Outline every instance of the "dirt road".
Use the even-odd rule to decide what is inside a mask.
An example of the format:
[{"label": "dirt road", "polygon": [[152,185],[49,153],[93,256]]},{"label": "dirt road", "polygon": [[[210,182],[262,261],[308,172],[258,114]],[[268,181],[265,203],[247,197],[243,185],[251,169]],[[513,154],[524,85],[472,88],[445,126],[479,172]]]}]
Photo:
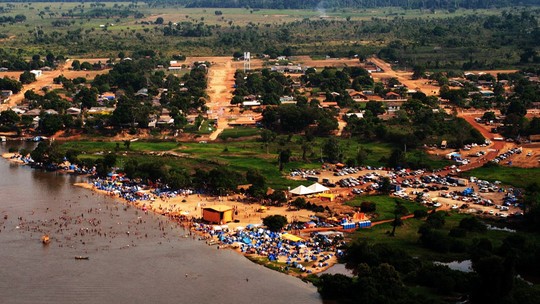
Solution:
[{"label": "dirt road", "polygon": [[372,73],[372,77],[376,80],[380,80],[382,78],[396,78],[404,85],[411,89],[420,91],[429,96],[438,96],[439,92],[439,87],[429,84],[426,79],[412,80],[412,72],[398,71],[393,70],[390,64],[378,58],[373,57],[368,59],[384,70],[384,72],[378,73]]},{"label": "dirt road", "polygon": [[217,119],[217,127],[215,131],[211,133],[208,139],[211,140],[215,140],[224,129],[228,128],[229,113],[234,112],[237,108],[231,106],[230,102],[233,96],[234,86],[234,76],[235,72],[240,66],[241,62],[236,62],[230,57],[191,57],[186,59],[186,64],[191,64],[198,61],[207,61],[211,63],[208,74],[208,87],[207,92],[209,99],[205,105],[209,108],[208,113],[210,118]]}]

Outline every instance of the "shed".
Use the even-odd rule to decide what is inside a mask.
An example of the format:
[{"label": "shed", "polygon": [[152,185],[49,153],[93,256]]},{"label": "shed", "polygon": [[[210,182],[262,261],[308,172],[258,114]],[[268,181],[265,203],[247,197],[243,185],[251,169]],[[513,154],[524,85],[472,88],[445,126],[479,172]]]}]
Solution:
[{"label": "shed", "polygon": [[231,207],[224,205],[216,205],[214,206],[205,207],[201,210],[203,210],[203,220],[211,223],[222,224],[232,222],[232,216],[233,212]]}]

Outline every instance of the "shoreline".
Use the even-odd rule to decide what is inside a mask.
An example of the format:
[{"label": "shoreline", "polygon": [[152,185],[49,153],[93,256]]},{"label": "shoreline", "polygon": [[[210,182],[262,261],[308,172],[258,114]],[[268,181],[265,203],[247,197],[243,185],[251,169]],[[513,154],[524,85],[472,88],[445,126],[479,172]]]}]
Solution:
[{"label": "shoreline", "polygon": [[[289,220],[302,218],[308,221],[313,212],[305,210],[287,211],[286,207],[271,207],[262,212],[257,212],[262,205],[257,203],[246,203],[238,201],[241,195],[236,196],[216,197],[195,194],[183,195],[167,198],[157,197],[153,200],[137,201],[130,201],[106,190],[97,189],[91,182],[74,183],[73,185],[89,190],[99,194],[109,196],[122,203],[136,208],[144,212],[151,212],[165,217],[170,221],[189,230],[190,234],[179,237],[198,236],[198,240],[204,241],[209,246],[216,246],[217,250],[230,249],[243,256],[250,261],[279,272],[303,279],[311,274],[322,273],[337,263],[337,258],[335,252],[326,251],[322,254],[329,257],[325,262],[324,266],[319,266],[316,262],[308,261],[308,266],[304,268],[305,272],[294,271],[295,267],[288,266],[286,257],[280,256],[274,261],[269,260],[267,255],[262,255],[249,252],[243,252],[239,246],[228,244],[224,244],[218,240],[217,235],[208,228],[215,226],[226,226],[229,230],[234,232],[239,227],[244,227],[250,224],[262,225],[262,218],[269,215],[278,214],[286,216]],[[233,221],[224,225],[201,224],[193,221],[201,217],[202,207],[216,205],[238,206],[237,222]],[[196,229],[202,225],[204,229]]]}]

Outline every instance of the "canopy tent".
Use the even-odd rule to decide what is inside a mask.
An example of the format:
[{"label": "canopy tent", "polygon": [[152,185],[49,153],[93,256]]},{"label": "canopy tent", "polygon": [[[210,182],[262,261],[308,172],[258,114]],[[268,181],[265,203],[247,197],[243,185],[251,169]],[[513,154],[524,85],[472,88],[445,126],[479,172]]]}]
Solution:
[{"label": "canopy tent", "polygon": [[290,191],[291,194],[298,195],[306,195],[314,193],[311,190],[306,187],[302,185],[299,185],[301,186],[295,188]]},{"label": "canopy tent", "polygon": [[330,189],[318,183],[315,183],[308,187],[306,187],[312,191],[312,193],[318,193],[323,192],[331,190]]},{"label": "canopy tent", "polygon": [[304,241],[303,240],[303,239],[299,237],[288,233],[285,233],[281,235],[281,238],[287,240],[294,242]]}]

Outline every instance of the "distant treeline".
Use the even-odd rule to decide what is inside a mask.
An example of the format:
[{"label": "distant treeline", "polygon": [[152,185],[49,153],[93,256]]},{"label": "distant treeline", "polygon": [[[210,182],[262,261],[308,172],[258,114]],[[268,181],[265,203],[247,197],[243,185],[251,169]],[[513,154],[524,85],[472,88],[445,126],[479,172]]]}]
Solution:
[{"label": "distant treeline", "polygon": [[[286,9],[317,9],[321,10],[339,8],[364,8],[387,7],[400,7],[412,9],[456,9],[460,8],[467,9],[481,9],[485,8],[540,5],[540,0],[145,0],[144,2],[151,6],[170,5],[180,5],[188,7],[236,8]],[[38,0],[34,1],[22,0],[0,0],[0,2],[16,2],[20,3],[29,2],[58,2],[58,0]],[[123,2],[111,0],[106,1],[102,0],[96,0],[92,2]],[[80,0],[62,0],[62,2],[80,2]]]},{"label": "distant treeline", "polygon": [[[273,9],[318,9],[320,10],[338,8],[364,8],[387,7],[400,7],[414,9],[455,9],[459,8],[472,9],[482,8],[505,7],[523,5],[540,5],[540,0],[521,0],[517,1],[511,0],[415,0],[275,0],[271,1],[265,0],[195,0],[191,1],[187,0],[186,7],[221,7],[225,8],[240,7]],[[174,0],[162,0],[166,2],[174,3]]]}]

